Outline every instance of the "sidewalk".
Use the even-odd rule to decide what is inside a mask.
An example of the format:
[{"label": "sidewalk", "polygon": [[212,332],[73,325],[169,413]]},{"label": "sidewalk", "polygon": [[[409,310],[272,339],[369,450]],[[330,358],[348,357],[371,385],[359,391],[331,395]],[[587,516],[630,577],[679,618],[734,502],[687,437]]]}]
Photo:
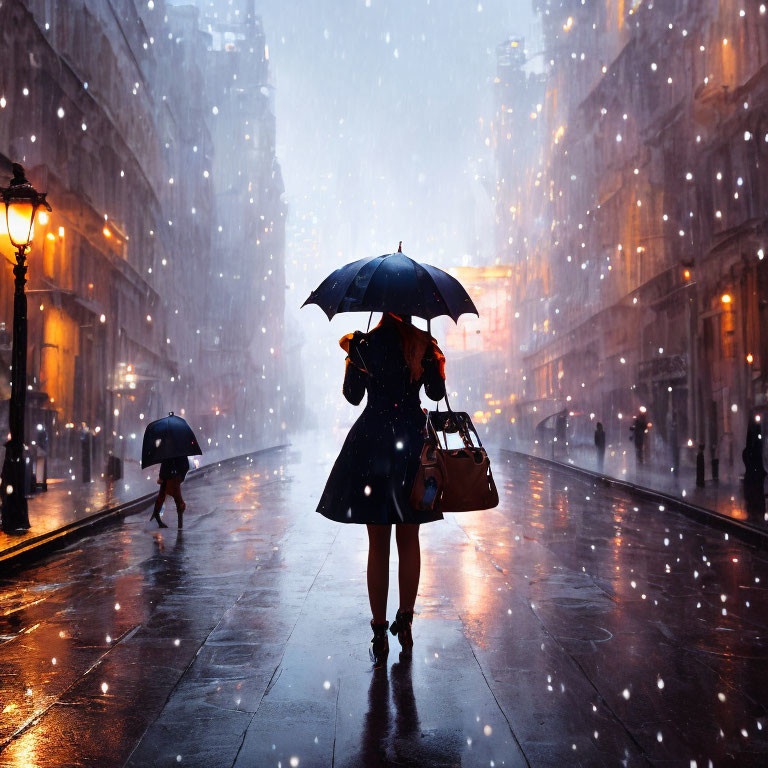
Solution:
[{"label": "sidewalk", "polygon": [[[27,499],[31,528],[24,533],[8,535],[0,530],[0,567],[27,555],[41,547],[48,548],[58,540],[100,523],[116,514],[127,514],[149,505],[150,500],[157,492],[157,466],[141,470],[139,463],[126,461],[123,467],[124,477],[118,481],[109,481],[100,476],[87,484],[78,480],[48,479],[48,492],[38,492]],[[200,457],[193,457],[201,463],[198,469],[190,460],[192,468],[187,477],[187,483],[202,476],[213,467],[240,457],[221,456],[217,453],[207,453]],[[241,456],[247,456],[280,446],[253,450]]]},{"label": "sidewalk", "polygon": [[592,447],[569,448],[567,452],[557,451],[553,458],[551,448],[526,451],[522,448],[513,451],[587,471],[594,474],[626,484],[639,492],[657,494],[675,501],[678,505],[696,511],[707,511],[727,522],[768,539],[768,513],[766,509],[765,488],[746,497],[739,472],[740,465],[735,464],[731,467],[721,465],[721,478],[717,483],[711,479],[711,467],[707,460],[706,486],[702,488],[697,488],[695,468],[690,462],[695,460],[693,449],[681,449],[681,465],[677,476],[671,470],[671,466],[661,466],[659,460],[652,457],[643,465],[638,466],[632,446],[607,446],[603,471],[598,473],[596,453]]}]

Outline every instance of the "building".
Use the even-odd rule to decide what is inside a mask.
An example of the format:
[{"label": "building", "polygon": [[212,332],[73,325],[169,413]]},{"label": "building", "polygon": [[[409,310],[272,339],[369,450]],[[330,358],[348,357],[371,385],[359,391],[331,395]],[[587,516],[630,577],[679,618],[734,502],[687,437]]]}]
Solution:
[{"label": "building", "polygon": [[[211,100],[208,122],[216,151],[211,163],[215,205],[211,237],[214,256],[210,270],[201,351],[204,368],[211,372],[199,413],[240,431],[256,431],[275,436],[285,429],[283,362],[285,272],[284,263],[286,210],[282,175],[275,151],[274,90],[270,80],[268,45],[252,0],[237,5],[200,3],[199,27],[207,38],[205,90]],[[191,8],[178,11],[191,14]]]},{"label": "building", "polygon": [[[28,443],[47,443],[50,462],[58,472],[80,474],[80,464],[69,462],[85,435],[93,451],[97,474],[108,451],[128,461],[137,461],[144,424],[172,409],[185,415],[199,431],[200,441],[235,453],[257,434],[263,440],[280,430],[279,399],[267,404],[267,388],[280,386],[279,366],[252,339],[269,317],[272,346],[279,351],[282,340],[282,188],[272,140],[263,143],[259,163],[244,162],[260,206],[232,193],[226,161],[233,147],[218,125],[214,109],[221,94],[214,92],[208,71],[218,54],[196,8],[172,6],[164,2],[47,2],[7,0],[0,7],[0,179],[10,178],[10,162],[21,161],[36,188],[47,191],[54,212],[38,217],[34,244],[29,258]],[[253,232],[262,226],[257,209],[274,221],[270,244],[276,288],[264,291],[264,302],[252,299],[264,260],[256,247],[241,252],[246,239],[221,239],[223,209],[229,225]],[[0,316],[10,330],[13,286],[10,266],[6,259],[0,287]],[[9,334],[0,327],[0,387],[7,421]],[[274,135],[274,118],[268,101],[252,115],[258,135]],[[245,404],[231,407],[257,369],[264,383]],[[260,57],[264,59],[263,35],[252,12],[241,21],[242,35],[261,35]],[[243,354],[215,354],[217,344],[242,345]],[[233,280],[214,276],[239,274],[245,289],[232,290]],[[253,76],[266,88],[269,72],[264,64]],[[212,418],[217,404],[227,423]],[[256,271],[239,267],[253,261],[260,263]],[[1,252],[10,258],[12,252],[0,241]],[[215,330],[227,327],[216,342]]]},{"label": "building", "polygon": [[508,441],[520,431],[519,421],[522,393],[518,385],[523,375],[522,356],[526,354],[532,341],[530,330],[545,326],[546,299],[549,289],[548,261],[539,252],[545,239],[547,223],[539,195],[530,195],[530,189],[538,191],[542,183],[542,114],[544,106],[545,80],[543,75],[531,70],[531,58],[522,38],[510,37],[496,47],[497,73],[494,81],[495,97],[495,114],[492,129],[497,175],[494,199],[496,219],[496,266],[503,269],[505,332],[502,336],[507,352],[502,356],[494,355],[496,373],[488,372],[489,380],[493,382],[490,400],[496,407],[486,408],[484,420],[491,431]]},{"label": "building", "polygon": [[765,261],[768,190],[760,168],[768,159],[768,16],[764,5],[721,0],[650,2],[540,2],[547,66],[540,155],[531,157],[525,196],[547,225],[539,229],[532,218],[518,224],[518,239],[527,237],[527,255],[545,262],[550,284],[540,284],[544,316],[527,326],[526,351],[520,355],[520,424],[529,431],[534,421],[566,408],[578,414],[593,414],[605,424],[609,440],[617,444],[630,416],[645,405],[653,422],[657,449],[675,442],[693,447],[701,442],[729,473],[738,473],[747,420],[765,411],[768,385],[768,268]]},{"label": "building", "polygon": [[[453,404],[456,408],[472,407],[475,426],[485,425],[487,435],[492,427],[500,428],[500,422],[506,422],[511,416],[511,406],[516,397],[507,395],[512,336],[510,318],[512,292],[514,287],[513,268],[509,265],[453,267],[450,272],[469,292],[480,316],[465,315],[460,324],[445,321],[444,350],[448,358],[449,383],[455,392]],[[458,399],[459,392],[464,393],[464,402]],[[476,392],[478,385],[484,388],[481,392]]]}]

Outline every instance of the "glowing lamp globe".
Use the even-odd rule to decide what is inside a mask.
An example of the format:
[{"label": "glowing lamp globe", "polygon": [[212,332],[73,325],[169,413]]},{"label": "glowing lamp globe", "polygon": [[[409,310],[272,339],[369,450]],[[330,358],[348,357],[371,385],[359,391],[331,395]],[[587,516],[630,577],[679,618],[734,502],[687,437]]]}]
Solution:
[{"label": "glowing lamp globe", "polygon": [[31,243],[34,235],[34,219],[35,207],[32,203],[26,202],[12,202],[6,205],[6,217],[8,234],[12,244],[17,248],[24,248]]},{"label": "glowing lamp globe", "polygon": [[8,231],[6,207],[0,196],[0,253],[10,253],[14,246],[11,244]]},{"label": "glowing lamp globe", "polygon": [[2,204],[1,214],[3,214],[4,226],[0,229],[0,233],[7,234],[13,246],[22,252],[31,243],[34,235],[34,221],[38,208],[43,207],[49,211],[51,209],[45,198],[45,193],[38,193],[26,178],[22,166],[18,164],[13,164],[13,178],[8,188],[0,188],[0,200]]}]

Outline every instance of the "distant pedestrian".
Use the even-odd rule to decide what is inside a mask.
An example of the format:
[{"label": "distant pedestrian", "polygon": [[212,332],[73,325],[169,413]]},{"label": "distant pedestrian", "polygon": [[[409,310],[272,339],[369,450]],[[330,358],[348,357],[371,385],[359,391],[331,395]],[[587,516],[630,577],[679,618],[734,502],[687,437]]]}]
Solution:
[{"label": "distant pedestrian", "polygon": [[766,475],[766,471],[763,464],[763,449],[761,429],[761,423],[754,417],[749,420],[747,431],[745,448],[742,453],[742,457],[745,467],[745,471],[744,480],[745,484],[762,484]]},{"label": "distant pedestrian", "polygon": [[705,447],[704,443],[699,443],[696,461],[696,483],[697,487],[705,487],[705,457],[704,453]]},{"label": "distant pedestrian", "polygon": [[594,442],[596,450],[598,472],[603,473],[604,469],[604,463],[606,444],[606,435],[601,421],[597,423],[594,435]]},{"label": "distant pedestrian", "polygon": [[181,486],[190,467],[187,456],[182,456],[176,458],[166,459],[161,462],[157,481],[160,486],[151,518],[156,520],[160,528],[169,527],[160,519],[160,511],[167,496],[171,496],[174,500],[176,507],[178,519],[178,528],[183,528],[183,514],[186,506],[181,493]]},{"label": "distant pedestrian", "polygon": [[644,453],[645,439],[648,427],[645,408],[641,407],[640,411],[633,419],[633,423],[630,429],[630,439],[634,442],[637,464],[644,465]]},{"label": "distant pedestrian", "polygon": [[670,423],[669,436],[669,447],[673,474],[677,477],[679,473],[680,459],[680,452],[678,430],[676,419],[673,417]]},{"label": "distant pedestrian", "polygon": [[763,523],[765,516],[765,502],[764,481],[766,473],[763,463],[763,449],[760,417],[756,415],[750,418],[747,429],[746,444],[742,454],[745,469],[743,485],[743,490],[748,519]]}]

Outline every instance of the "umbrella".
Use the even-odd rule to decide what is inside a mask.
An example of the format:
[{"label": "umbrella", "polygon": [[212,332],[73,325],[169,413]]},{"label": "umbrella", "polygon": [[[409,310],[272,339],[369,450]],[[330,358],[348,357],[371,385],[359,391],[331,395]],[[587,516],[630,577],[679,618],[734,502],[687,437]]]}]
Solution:
[{"label": "umbrella", "polygon": [[456,321],[464,313],[480,314],[460,282],[439,268],[417,262],[399,251],[395,253],[364,258],[346,265],[334,271],[310,295],[303,305],[317,304],[330,319],[337,313],[358,311],[373,312],[389,312],[400,315],[415,315],[427,320],[446,314]]},{"label": "umbrella", "polygon": [[144,435],[142,450],[142,468],[160,463],[164,460],[185,456],[202,455],[198,442],[191,428],[186,421],[170,412],[168,416],[152,422],[147,425]]}]

